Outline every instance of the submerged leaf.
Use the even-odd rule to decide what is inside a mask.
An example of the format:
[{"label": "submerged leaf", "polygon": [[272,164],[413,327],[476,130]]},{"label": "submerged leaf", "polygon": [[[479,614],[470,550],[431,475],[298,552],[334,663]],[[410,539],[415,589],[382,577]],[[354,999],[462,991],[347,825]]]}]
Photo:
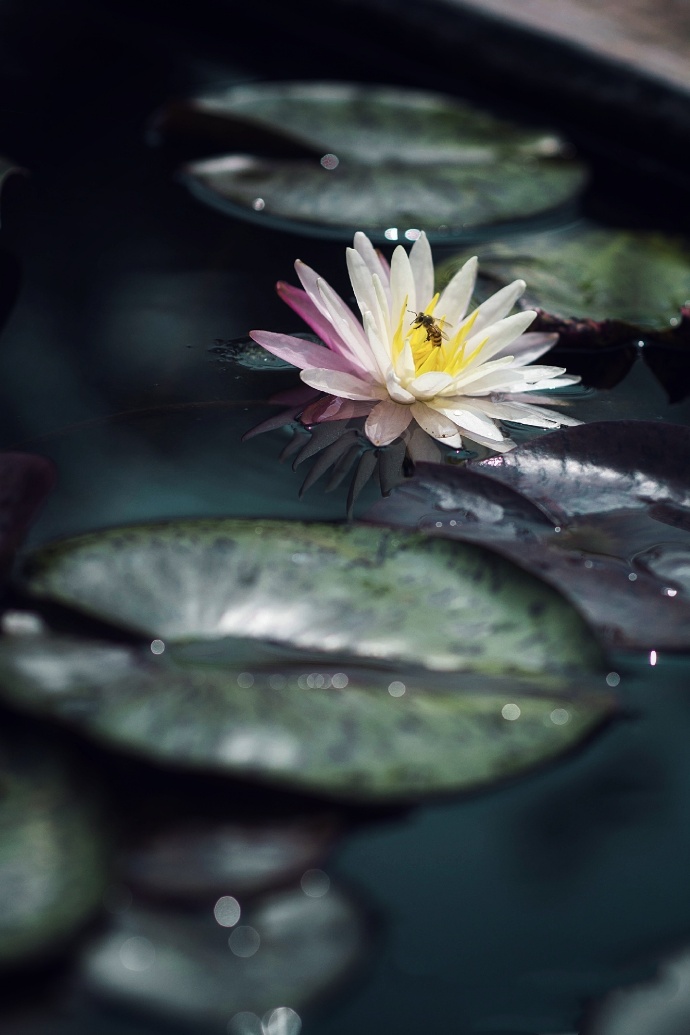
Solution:
[{"label": "submerged leaf", "polygon": [[14,963],[50,950],[73,933],[98,907],[105,880],[105,857],[100,810],[91,788],[84,791],[83,778],[44,737],[27,733],[17,722],[4,716],[0,744],[0,962]]},{"label": "submerged leaf", "polygon": [[134,907],[122,915],[84,954],[81,970],[88,992],[98,999],[126,1004],[130,1009],[197,1026],[222,1025],[224,1031],[233,1015],[248,1013],[256,1014],[257,1034],[261,1031],[260,1016],[277,1009],[299,1010],[346,977],[365,952],[369,935],[366,921],[353,901],[333,886],[325,896],[313,899],[298,889],[267,895],[242,911],[239,923],[231,928],[218,925],[211,906],[206,910],[188,911]]},{"label": "submerged leaf", "polygon": [[[554,135],[512,124],[443,95],[383,87],[332,83],[257,83],[208,94],[185,104],[184,130],[191,139],[207,130],[209,146],[216,152],[222,147],[236,153],[191,163],[185,173],[190,188],[206,202],[223,207],[234,214],[332,236],[351,236],[353,229],[364,229],[379,240],[392,240],[391,232],[423,229],[441,238],[467,235],[468,228],[522,219],[568,201],[584,186],[585,169],[568,156],[568,146]],[[158,132],[179,137],[180,119],[158,115]]]},{"label": "submerged leaf", "polygon": [[57,717],[106,742],[165,765],[214,771],[321,794],[364,801],[403,800],[491,783],[558,756],[595,728],[611,711],[611,699],[601,691],[604,677],[506,677],[363,669],[348,662],[282,657],[272,664],[226,665],[212,648],[204,664],[204,652],[197,644],[191,656],[173,648],[153,657],[151,651],[48,636],[28,643],[24,637],[0,643],[0,692],[15,705]]},{"label": "submerged leaf", "polygon": [[445,542],[367,526],[314,524],[282,521],[220,519],[164,522],[96,532],[52,544],[29,555],[23,577],[30,592],[151,637],[174,643],[235,635],[270,640],[300,648],[408,662],[436,669],[465,669],[488,672],[552,672],[596,666],[601,658],[587,626],[560,596],[508,562],[478,546]]}]

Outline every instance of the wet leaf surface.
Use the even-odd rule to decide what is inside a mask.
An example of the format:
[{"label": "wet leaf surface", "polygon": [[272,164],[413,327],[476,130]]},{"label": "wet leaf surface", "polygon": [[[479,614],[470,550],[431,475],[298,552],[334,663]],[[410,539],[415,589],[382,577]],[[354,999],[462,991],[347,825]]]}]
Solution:
[{"label": "wet leaf surface", "polygon": [[536,503],[551,517],[557,519],[620,509],[640,509],[657,504],[672,504],[680,508],[690,508],[690,428],[659,422],[633,421],[597,422],[551,433],[507,453],[471,465],[471,469],[510,486]]},{"label": "wet leaf surface", "polygon": [[306,650],[347,653],[383,661],[409,662],[435,669],[466,669],[489,672],[552,672],[596,666],[601,658],[585,623],[556,593],[481,547],[448,543],[367,526],[219,519],[165,522],[102,531],[55,543],[28,556],[23,579],[30,592],[139,633],[171,643],[236,635],[273,641]]},{"label": "wet leaf surface", "polygon": [[443,240],[466,234],[469,228],[521,220],[567,202],[584,186],[585,169],[570,157],[568,146],[556,136],[509,123],[445,96],[401,89],[333,83],[258,83],[217,92],[162,111],[155,119],[155,135],[178,144],[185,139],[197,150],[206,133],[211,150],[227,149],[235,153],[190,163],[183,174],[190,188],[203,200],[238,215],[285,228],[334,236],[351,236],[353,228],[364,229],[381,241],[389,227],[424,229]]},{"label": "wet leaf surface", "polygon": [[4,715],[0,735],[0,961],[4,964],[13,964],[52,950],[76,931],[99,906],[106,868],[102,815],[94,793],[92,775],[84,789],[85,773],[78,770],[42,735],[27,732],[18,721]]},{"label": "wet leaf surface", "polygon": [[[584,221],[565,230],[517,236],[506,242],[492,242],[480,251],[481,274],[504,284],[519,277],[527,281],[528,288],[521,302],[526,309],[536,305],[557,317],[608,323],[622,322],[633,328],[668,328],[670,319],[677,316],[688,298],[690,278],[690,249],[684,240],[648,232],[613,229]],[[458,264],[459,260],[448,264],[448,272]]]},{"label": "wet leaf surface", "polygon": [[[638,355],[637,341],[645,342],[641,354],[666,391],[671,403],[685,399],[690,392],[690,311],[687,305],[690,288],[690,248],[686,240],[649,232],[614,229],[582,221],[564,230],[522,235],[500,242],[493,242],[480,251],[481,272],[478,295],[483,299],[499,286],[520,277],[529,286],[520,304],[540,311],[532,330],[559,334],[558,346],[549,354],[551,359],[583,377],[587,385],[611,389],[625,376]],[[452,260],[443,268],[442,277],[449,278],[462,260]]]},{"label": "wet leaf surface", "polygon": [[611,421],[553,432],[497,457],[459,467],[420,464],[414,477],[369,511],[369,520],[425,531],[434,535],[484,543],[561,590],[579,608],[610,645],[647,649],[686,649],[690,643],[690,482],[687,464],[690,430],[661,422]]},{"label": "wet leaf surface", "polygon": [[82,976],[90,995],[106,1002],[113,1000],[135,1012],[196,1025],[218,1024],[229,1031],[228,1023],[237,1013],[254,1013],[259,1018],[280,1007],[297,1011],[341,982],[361,960],[370,936],[366,919],[351,898],[333,886],[320,898],[309,897],[301,889],[284,891],[264,897],[242,910],[238,922],[232,927],[223,927],[215,920],[212,903],[206,910],[186,911],[135,906],[117,919],[114,927],[88,948],[83,957]]},{"label": "wet leaf surface", "polygon": [[[367,669],[350,663],[294,657],[272,651],[259,662],[252,642],[171,649],[156,657],[150,650],[54,636],[4,638],[0,643],[0,692],[16,706],[58,718],[107,743],[164,765],[213,771],[318,794],[370,802],[410,798],[489,783],[558,756],[599,725],[612,709],[602,676],[523,678]],[[224,649],[229,658],[245,653],[243,667],[223,659]]]}]

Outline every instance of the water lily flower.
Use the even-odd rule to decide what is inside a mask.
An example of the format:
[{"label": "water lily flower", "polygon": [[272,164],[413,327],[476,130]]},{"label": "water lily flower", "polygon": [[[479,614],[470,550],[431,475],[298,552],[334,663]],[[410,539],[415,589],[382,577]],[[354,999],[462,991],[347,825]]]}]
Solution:
[{"label": "water lily flower", "polygon": [[534,363],[554,344],[557,336],[525,332],[537,314],[530,310],[509,315],[526,286],[522,279],[505,286],[467,315],[477,275],[477,258],[469,259],[440,293],[435,292],[431,249],[423,231],[408,254],[402,246],[395,248],[390,266],[361,231],[347,250],[347,266],[362,322],[322,277],[299,260],[295,265],[303,290],[283,283],[277,285],[278,294],[298,313],[322,341],[322,345],[284,334],[255,329],[250,336],[271,353],[300,368],[303,383],[326,394],[301,414],[304,424],[366,416],[365,434],[375,446],[386,446],[405,433],[412,421],[435,440],[460,449],[464,438],[501,452],[515,446],[500,424],[502,420],[548,429],[582,423],[574,418],[533,403],[526,393],[575,384],[580,377],[566,374],[564,368]]}]

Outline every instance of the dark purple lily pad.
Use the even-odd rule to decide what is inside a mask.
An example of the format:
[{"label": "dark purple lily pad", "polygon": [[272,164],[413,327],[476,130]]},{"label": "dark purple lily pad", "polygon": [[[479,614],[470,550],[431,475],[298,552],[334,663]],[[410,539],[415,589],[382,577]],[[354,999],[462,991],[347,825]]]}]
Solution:
[{"label": "dark purple lily pad", "polygon": [[536,503],[556,522],[580,515],[598,513],[620,509],[640,509],[658,504],[673,504],[682,508],[690,508],[690,429],[665,422],[631,421],[598,422],[552,432],[507,453],[469,464],[469,468],[510,486]]},{"label": "dark purple lily pad", "polygon": [[688,649],[690,643],[690,429],[656,422],[612,421],[556,431],[499,456],[462,467],[419,465],[415,476],[370,510],[368,520],[417,529],[432,534],[485,544],[561,590],[592,622],[608,644],[641,649]]}]

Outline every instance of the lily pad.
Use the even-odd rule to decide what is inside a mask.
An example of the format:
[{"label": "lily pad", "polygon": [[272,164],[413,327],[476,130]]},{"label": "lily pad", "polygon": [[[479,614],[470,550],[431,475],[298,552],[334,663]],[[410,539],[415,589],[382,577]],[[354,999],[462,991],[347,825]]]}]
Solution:
[{"label": "lily pad", "polygon": [[168,522],[127,527],[83,535],[47,546],[28,556],[23,581],[31,594],[64,604],[142,635],[172,643],[236,635],[272,641],[306,650],[347,653],[378,660],[391,659],[437,669],[511,673],[557,672],[596,667],[602,659],[589,630],[577,613],[555,592],[480,546],[436,541],[420,536],[364,526],[221,519]]},{"label": "lily pad", "polygon": [[633,421],[597,422],[552,432],[505,454],[471,464],[470,468],[515,489],[537,504],[556,521],[574,516],[620,509],[641,509],[656,504],[672,504],[681,508],[690,508],[690,429],[660,421]]},{"label": "lily pad", "polygon": [[[585,184],[585,169],[570,156],[570,147],[552,133],[521,127],[442,95],[394,88],[342,83],[270,83],[234,87],[188,101],[180,123],[179,105],[156,116],[157,134],[177,136],[181,127],[198,142],[199,128],[209,130],[209,146],[229,148],[235,153],[191,163],[185,170],[186,183],[202,200],[248,218],[332,237],[351,236],[354,229],[366,229],[375,240],[388,241],[425,229],[432,238],[466,237],[471,229],[525,219],[571,200]],[[302,157],[281,157],[302,147]],[[254,144],[264,157],[246,151]]]},{"label": "lily pad", "polygon": [[204,649],[196,644],[191,658],[185,648],[169,648],[159,656],[150,650],[54,636],[4,638],[0,643],[0,694],[17,706],[58,718],[107,743],[164,765],[214,771],[330,796],[365,801],[402,800],[490,783],[560,755],[594,729],[613,709],[601,676],[521,678],[372,669],[320,657],[298,663],[289,655],[242,668],[224,663],[217,644],[204,663]]},{"label": "lily pad", "polygon": [[100,809],[91,788],[84,789],[84,774],[75,770],[58,751],[37,734],[29,734],[14,720],[4,717],[0,743],[0,962],[13,964],[49,951],[70,936],[100,905],[106,864]]},{"label": "lily pad", "polygon": [[[517,236],[506,242],[492,242],[480,254],[481,272],[493,281],[488,291],[494,291],[496,282],[507,283],[517,278],[525,279],[528,288],[520,303],[526,308],[536,306],[559,318],[604,322],[618,321],[629,325],[628,336],[643,328],[668,328],[670,319],[677,317],[690,295],[690,247],[685,240],[648,232],[614,229],[587,222],[563,230]],[[454,260],[444,268],[448,278],[462,260]]]},{"label": "lily pad", "polygon": [[650,650],[687,649],[690,644],[690,483],[686,459],[690,445],[690,430],[661,422],[611,421],[553,432],[502,455],[459,468],[446,465],[418,465],[415,476],[370,510],[366,519],[464,541],[484,543],[561,590],[584,614],[611,646]]},{"label": "lily pad", "polygon": [[256,1014],[257,1032],[261,1032],[260,1017],[281,1010],[285,1019],[342,981],[363,957],[369,936],[367,920],[350,898],[332,885],[326,896],[311,898],[298,888],[266,896],[241,911],[238,923],[231,928],[218,925],[212,909],[188,911],[134,907],[121,915],[114,926],[89,947],[82,958],[81,976],[90,995],[135,1011],[197,1025],[222,1025],[225,1031],[234,1015]]}]

